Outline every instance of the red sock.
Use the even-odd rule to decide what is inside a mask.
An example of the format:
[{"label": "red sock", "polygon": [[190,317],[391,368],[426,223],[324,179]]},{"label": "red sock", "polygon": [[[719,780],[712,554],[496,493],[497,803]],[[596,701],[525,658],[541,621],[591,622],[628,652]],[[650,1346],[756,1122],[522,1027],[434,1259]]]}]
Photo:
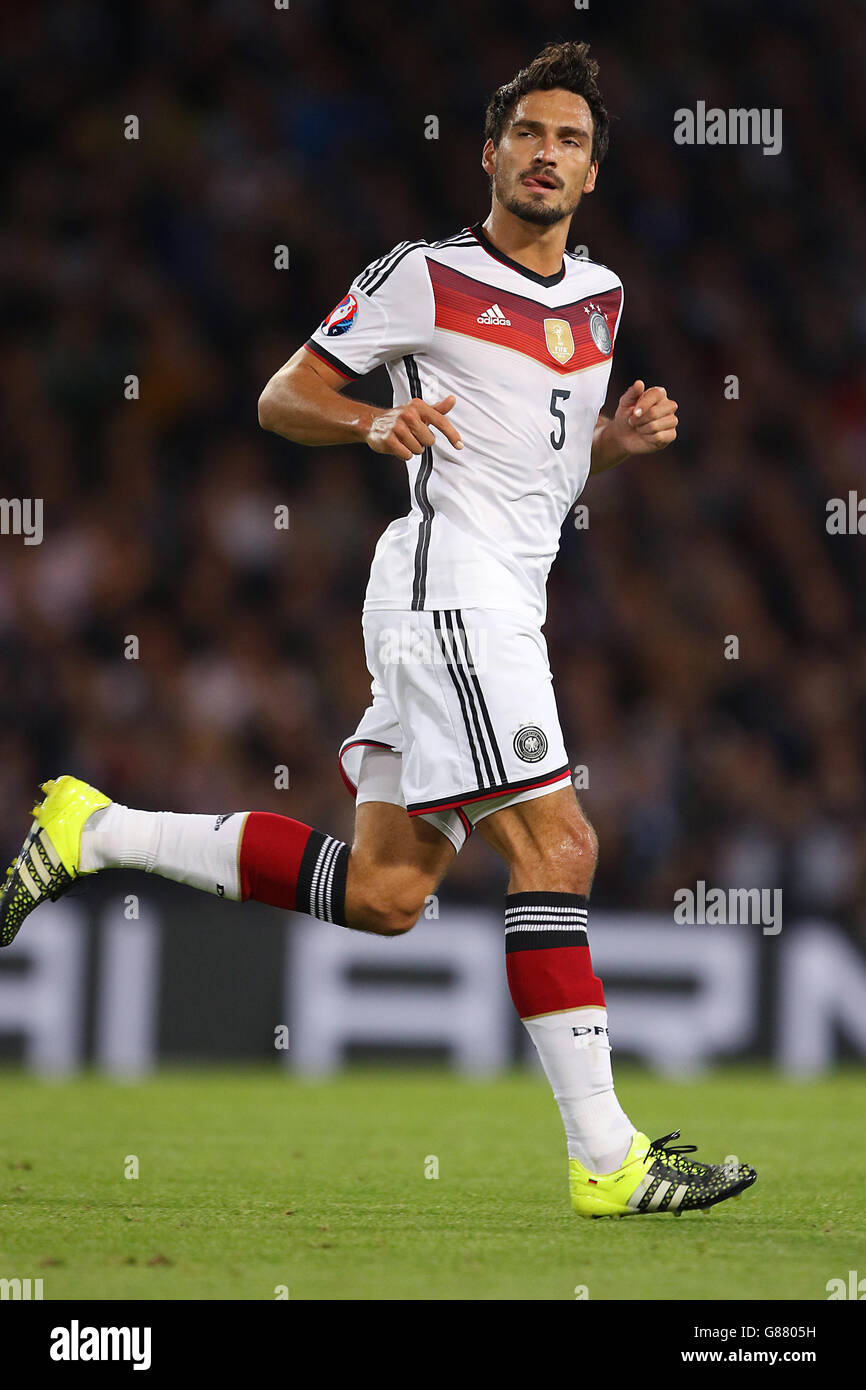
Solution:
[{"label": "red sock", "polygon": [[506,897],[506,964],[509,987],[518,1014],[523,1019],[585,1006],[605,1007],[601,980],[594,976],[586,931],[588,899],[584,896],[565,893],[539,892],[510,894]]},{"label": "red sock", "polygon": [[253,899],[278,907],[294,910],[345,926],[345,897],[349,850],[346,844],[290,818],[271,813],[251,812],[247,817],[240,844],[239,861],[241,894],[242,900]]}]

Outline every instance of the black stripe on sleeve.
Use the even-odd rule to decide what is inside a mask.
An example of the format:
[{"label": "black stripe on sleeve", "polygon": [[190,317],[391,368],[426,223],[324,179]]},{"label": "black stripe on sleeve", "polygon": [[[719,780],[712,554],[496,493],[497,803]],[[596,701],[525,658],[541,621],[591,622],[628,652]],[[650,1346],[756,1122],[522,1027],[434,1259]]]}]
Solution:
[{"label": "black stripe on sleeve", "polygon": [[359,279],[358,285],[368,296],[372,296],[382,286],[405,257],[418,248],[429,244],[425,241],[417,241],[406,244],[397,250],[379,271],[378,275],[362,284]]},{"label": "black stripe on sleeve", "polygon": [[309,338],[304,345],[306,348],[348,379],[353,380],[357,379],[357,374],[327,349],[317,340]]}]

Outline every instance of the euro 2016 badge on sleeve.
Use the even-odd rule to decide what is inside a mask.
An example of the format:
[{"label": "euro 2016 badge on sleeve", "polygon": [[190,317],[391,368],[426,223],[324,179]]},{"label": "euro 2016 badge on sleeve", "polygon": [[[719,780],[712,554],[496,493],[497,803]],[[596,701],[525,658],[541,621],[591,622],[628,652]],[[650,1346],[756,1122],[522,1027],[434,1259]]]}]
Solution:
[{"label": "euro 2016 badge on sleeve", "polygon": [[321,328],[330,337],[342,335],[350,329],[355,320],[358,310],[358,302],[353,294],[349,292],[331,312],[323,322]]}]

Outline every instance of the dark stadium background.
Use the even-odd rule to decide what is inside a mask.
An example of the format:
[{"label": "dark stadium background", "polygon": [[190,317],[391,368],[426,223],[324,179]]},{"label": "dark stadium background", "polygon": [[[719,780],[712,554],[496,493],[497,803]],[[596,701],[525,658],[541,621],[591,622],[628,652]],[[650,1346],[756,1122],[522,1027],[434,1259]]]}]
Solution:
[{"label": "dark stadium background", "polygon": [[[192,811],[269,808],[350,838],[353,810],[336,770],[336,751],[368,703],[359,610],[376,537],[408,505],[404,467],[360,448],[303,450],[258,430],[258,392],[372,260],[403,239],[442,237],[487,214],[490,198],[479,163],[488,94],[553,37],[589,39],[613,122],[610,153],[569,237],[620,274],[626,294],[609,404],[637,377],[665,385],[681,406],[678,444],[588,484],[589,531],[567,525],[549,588],[548,640],[570,760],[591,770],[583,801],[602,842],[594,906],[670,913],[674,889],[697,882],[783,888],[787,918],[815,914],[866,941],[864,537],[827,535],[826,502],[863,487],[866,443],[866,206],[856,153],[864,147],[866,30],[858,7],[725,0],[569,5],[336,3],[150,3],[140,6],[76,3],[9,9],[3,23],[4,167],[0,240],[2,495],[45,498],[45,542],[0,536],[0,845],[12,858],[38,781],[68,769],[130,805]],[[673,144],[673,111],[696,104],[784,109],[783,152],[771,158],[755,147],[683,147]],[[442,900],[500,903],[504,872],[476,835],[453,868]],[[384,371],[355,388],[369,400],[389,401]],[[289,505],[290,531],[274,531],[273,506]],[[123,399],[126,375],[140,377],[140,400]],[[126,635],[139,636],[140,660],[123,659]],[[140,139],[123,139],[126,115],[140,117]],[[285,764],[291,790],[274,790],[274,766]],[[726,635],[739,636],[739,660],[723,659]],[[289,269],[274,269],[275,246],[289,248]],[[424,139],[427,116],[439,117],[439,139]],[[739,377],[739,400],[724,398],[728,375]]]}]

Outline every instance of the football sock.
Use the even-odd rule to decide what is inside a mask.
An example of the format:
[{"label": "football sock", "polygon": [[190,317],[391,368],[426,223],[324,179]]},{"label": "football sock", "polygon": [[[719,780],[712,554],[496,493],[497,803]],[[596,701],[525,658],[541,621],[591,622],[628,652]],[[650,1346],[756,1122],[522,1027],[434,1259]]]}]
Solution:
[{"label": "football sock", "polygon": [[234,901],[252,899],[345,925],[345,892],[349,853],[348,845],[290,818],[270,813],[246,812],[210,815],[139,811],[114,802],[91,815],[82,827],[80,868],[85,872],[108,868],[140,868]]},{"label": "football sock", "polygon": [[240,846],[240,868],[241,896],[306,913],[326,921],[346,926],[345,906],[346,884],[350,850],[345,843],[292,819],[277,814],[253,812],[247,815]]},{"label": "football sock", "polygon": [[179,814],[163,811],[142,811],[114,802],[89,816],[82,827],[80,864],[83,872],[108,868],[138,868],[236,901],[239,897],[238,845],[244,820],[244,813],[230,813],[226,815]]},{"label": "football sock", "polygon": [[601,981],[593,973],[587,937],[587,897],[565,893],[538,892],[509,894],[506,899],[506,963],[509,987],[514,1004],[536,1048],[560,1110],[566,1133],[568,1153],[592,1172],[608,1173],[622,1165],[636,1129],[621,1108],[614,1089],[606,1009]]}]

